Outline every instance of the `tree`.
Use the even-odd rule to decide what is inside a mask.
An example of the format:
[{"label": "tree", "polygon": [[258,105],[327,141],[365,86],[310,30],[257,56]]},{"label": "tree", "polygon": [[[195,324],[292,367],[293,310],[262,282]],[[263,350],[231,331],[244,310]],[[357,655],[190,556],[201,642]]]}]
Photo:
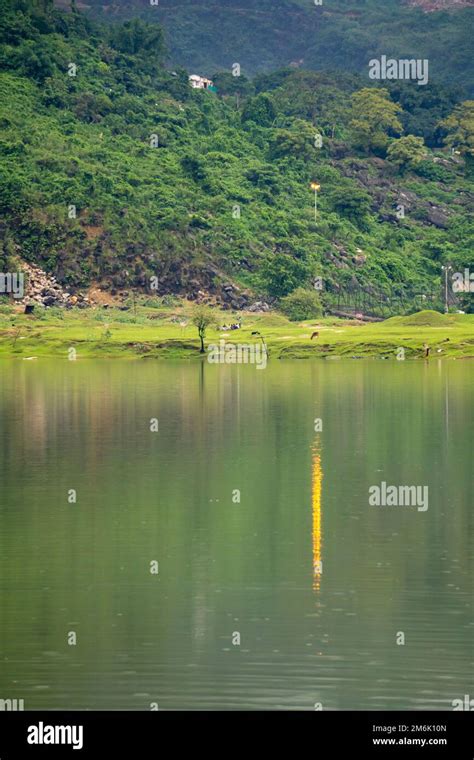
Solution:
[{"label": "tree", "polygon": [[465,101],[457,106],[449,117],[440,123],[441,127],[448,131],[448,135],[445,139],[445,144],[449,147],[456,149],[465,157],[467,173],[474,172],[474,100],[469,101]]},{"label": "tree", "polygon": [[281,304],[281,310],[288,316],[291,321],[299,321],[319,317],[322,313],[322,309],[319,295],[315,290],[311,290],[299,287],[282,299]]},{"label": "tree", "polygon": [[87,123],[93,123],[98,122],[112,110],[113,106],[112,102],[108,96],[104,94],[97,94],[89,92],[81,92],[76,98],[74,110],[77,118]]},{"label": "tree", "polygon": [[37,40],[24,40],[22,44],[12,50],[9,59],[8,66],[19,70],[23,74],[39,82],[44,82],[46,78],[53,76],[55,72],[55,65],[59,62],[59,57],[54,47],[45,40],[41,38]]},{"label": "tree", "polygon": [[4,240],[0,240],[0,272],[4,273],[15,271],[17,268],[15,247],[10,237],[7,236]]},{"label": "tree", "polygon": [[236,77],[228,72],[219,72],[212,75],[211,78],[220,95],[226,96],[241,95],[242,97],[246,97],[252,94],[254,89],[254,84],[243,75]]},{"label": "tree", "polygon": [[384,152],[389,142],[389,133],[401,134],[404,130],[397,116],[402,110],[398,104],[392,102],[388,93],[384,90],[373,88],[365,88],[352,95],[352,118],[350,124],[353,134],[355,144],[368,151]]},{"label": "tree", "polygon": [[203,158],[197,155],[186,154],[181,159],[181,165],[185,173],[196,182],[203,182],[207,177],[207,175]]},{"label": "tree", "polygon": [[370,209],[371,199],[368,193],[356,187],[338,187],[330,196],[334,211],[340,215],[345,217],[358,226],[364,227],[366,223],[366,218]]},{"label": "tree", "polygon": [[287,254],[276,254],[268,257],[264,263],[262,269],[262,278],[270,296],[283,297],[299,286],[303,284],[309,274],[307,264]]},{"label": "tree", "polygon": [[244,108],[242,115],[242,122],[252,121],[261,126],[266,127],[271,125],[276,116],[276,111],[272,100],[267,94],[260,94],[249,99]]},{"label": "tree", "polygon": [[292,156],[299,157],[306,159],[314,158],[317,154],[315,143],[315,139],[320,131],[308,122],[301,119],[295,119],[290,128],[280,129],[275,129],[271,147],[271,153],[273,158],[278,158],[286,156]]},{"label": "tree", "polygon": [[146,57],[153,57],[157,62],[161,61],[165,53],[164,36],[163,30],[157,23],[148,24],[140,19],[136,18],[119,25],[113,26],[110,32],[110,38],[112,47],[116,50],[129,55],[140,55]]},{"label": "tree", "polygon": [[200,353],[205,353],[204,339],[205,339],[206,330],[210,327],[216,325],[216,318],[213,311],[208,307],[202,304],[196,304],[193,309],[191,318],[192,324],[197,327],[200,341]]},{"label": "tree", "polygon": [[399,104],[403,110],[401,117],[405,133],[423,137],[427,146],[432,147],[442,147],[444,134],[439,125],[440,121],[448,116],[461,98],[455,86],[447,87],[430,82],[427,86],[413,87],[413,83],[405,80],[387,80],[386,86],[393,101]]},{"label": "tree", "polygon": [[423,138],[410,135],[393,141],[388,148],[387,153],[387,158],[399,167],[402,174],[407,168],[414,168],[420,164],[427,156]]}]

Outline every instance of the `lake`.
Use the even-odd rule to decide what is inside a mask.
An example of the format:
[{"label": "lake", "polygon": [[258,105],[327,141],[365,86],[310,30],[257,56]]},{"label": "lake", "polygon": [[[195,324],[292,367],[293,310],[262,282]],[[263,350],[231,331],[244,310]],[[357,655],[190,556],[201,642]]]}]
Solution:
[{"label": "lake", "polygon": [[[0,362],[0,585],[0,698],[24,699],[25,709],[284,709],[451,709],[452,700],[474,693],[474,619],[473,615],[474,511],[472,507],[473,363],[468,361],[271,361],[261,372],[253,366],[220,366],[187,362],[104,360],[76,361]],[[428,487],[426,505],[369,505],[369,488],[382,485]]]}]

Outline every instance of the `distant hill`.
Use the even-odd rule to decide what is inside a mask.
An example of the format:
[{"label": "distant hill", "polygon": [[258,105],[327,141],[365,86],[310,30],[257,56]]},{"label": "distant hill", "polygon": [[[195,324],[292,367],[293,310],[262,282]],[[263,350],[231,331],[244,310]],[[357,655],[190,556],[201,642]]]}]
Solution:
[{"label": "distant hill", "polygon": [[149,21],[156,21],[164,26],[171,65],[181,65],[197,73],[209,75],[219,70],[230,71],[233,63],[239,63],[243,74],[249,75],[290,65],[307,69],[352,72],[368,76],[368,60],[384,55],[397,58],[427,58],[430,63],[430,75],[434,81],[465,87],[467,92],[474,92],[474,60],[472,54],[472,29],[474,25],[474,9],[468,0],[459,3],[452,0],[443,3],[444,13],[424,13],[439,6],[442,0],[416,0],[412,3],[395,0],[326,0],[319,6],[308,0],[159,0],[159,5],[151,5],[149,0],[87,0],[87,9],[93,16],[111,21],[139,16]]}]

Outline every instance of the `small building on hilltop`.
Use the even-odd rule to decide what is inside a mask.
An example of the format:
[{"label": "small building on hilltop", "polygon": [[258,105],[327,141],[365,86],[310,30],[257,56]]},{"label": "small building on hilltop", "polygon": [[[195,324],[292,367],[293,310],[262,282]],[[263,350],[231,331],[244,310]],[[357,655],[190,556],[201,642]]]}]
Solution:
[{"label": "small building on hilltop", "polygon": [[193,74],[194,75],[189,75],[189,81],[192,87],[196,89],[204,89],[216,92],[217,90],[212,80],[202,76]]}]

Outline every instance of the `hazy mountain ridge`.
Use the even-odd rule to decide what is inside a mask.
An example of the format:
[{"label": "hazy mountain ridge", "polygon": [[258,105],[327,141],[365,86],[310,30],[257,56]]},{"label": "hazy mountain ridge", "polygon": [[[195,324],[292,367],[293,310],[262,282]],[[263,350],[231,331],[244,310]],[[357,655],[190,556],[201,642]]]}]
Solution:
[{"label": "hazy mountain ridge", "polygon": [[309,0],[238,0],[214,0],[210,2],[159,0],[159,5],[151,6],[148,1],[105,3],[101,0],[88,0],[88,13],[110,22],[138,16],[152,22],[157,21],[165,27],[170,66],[183,66],[195,72],[210,75],[219,70],[230,71],[233,63],[240,63],[242,74],[250,76],[260,71],[274,70],[290,64],[308,69],[356,72],[368,77],[368,64],[371,59],[383,55],[398,58],[427,58],[430,62],[430,75],[433,80],[472,88],[474,73],[471,38],[471,29],[474,23],[474,8],[450,0],[441,13],[427,13],[434,8],[420,2],[413,6],[399,0],[366,0],[360,3],[353,0],[324,0],[323,5],[317,7]]}]

